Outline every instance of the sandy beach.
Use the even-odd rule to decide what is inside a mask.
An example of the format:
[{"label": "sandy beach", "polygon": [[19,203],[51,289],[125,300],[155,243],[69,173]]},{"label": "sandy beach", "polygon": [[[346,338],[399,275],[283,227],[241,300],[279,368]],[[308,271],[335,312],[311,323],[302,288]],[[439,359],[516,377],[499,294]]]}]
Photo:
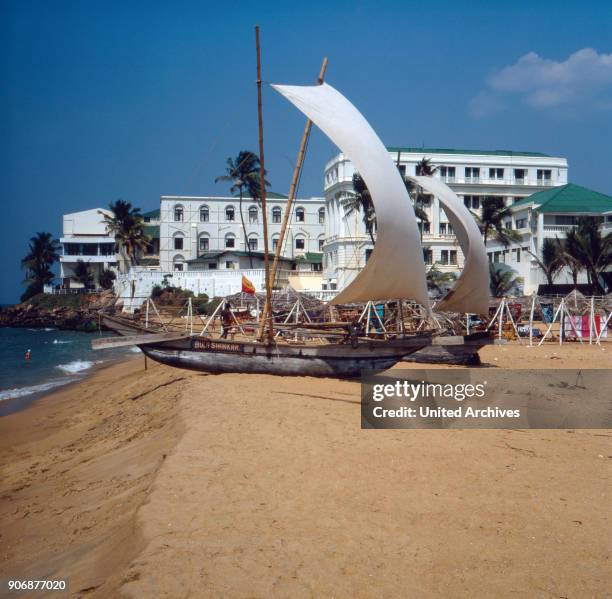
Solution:
[{"label": "sandy beach", "polygon": [[[211,376],[166,367],[137,358],[98,371],[83,382],[43,398],[25,410],[0,418],[1,573],[4,578],[69,578],[70,597],[221,597],[225,598],[308,597],[364,598],[413,597],[579,598],[607,596],[610,586],[610,430],[360,430],[359,382],[234,374]],[[503,368],[612,368],[612,347],[547,344],[539,349],[511,344],[482,349],[483,364]],[[404,363],[399,368],[423,367]]]}]

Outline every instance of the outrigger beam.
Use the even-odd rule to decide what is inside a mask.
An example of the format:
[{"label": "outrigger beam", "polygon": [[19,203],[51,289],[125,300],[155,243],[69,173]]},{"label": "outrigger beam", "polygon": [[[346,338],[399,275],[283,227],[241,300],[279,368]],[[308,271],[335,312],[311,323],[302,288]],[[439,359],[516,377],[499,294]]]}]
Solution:
[{"label": "outrigger beam", "polygon": [[185,333],[180,334],[165,333],[161,334],[148,334],[105,338],[93,340],[91,345],[93,350],[108,349],[120,347],[140,345],[148,345],[162,342],[182,340],[190,337],[190,335]]}]

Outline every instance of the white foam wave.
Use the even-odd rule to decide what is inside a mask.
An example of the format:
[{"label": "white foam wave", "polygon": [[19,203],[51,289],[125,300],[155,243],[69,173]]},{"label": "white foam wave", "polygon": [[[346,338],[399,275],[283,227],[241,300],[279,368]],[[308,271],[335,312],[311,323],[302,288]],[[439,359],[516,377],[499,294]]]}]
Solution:
[{"label": "white foam wave", "polygon": [[78,360],[65,364],[59,365],[56,367],[66,373],[75,374],[87,370],[93,366],[95,362],[84,360]]},{"label": "white foam wave", "polygon": [[133,346],[129,348],[129,351],[135,353],[141,353],[141,349],[140,348],[136,346]]},{"label": "white foam wave", "polygon": [[65,380],[51,381],[37,385],[26,387],[9,389],[0,391],[0,401],[5,400],[13,399],[37,393],[48,391],[54,388],[71,382],[71,380],[67,379]]},{"label": "white foam wave", "polygon": [[69,340],[62,340],[54,339],[53,342],[53,344],[70,344],[74,342],[75,341]]}]

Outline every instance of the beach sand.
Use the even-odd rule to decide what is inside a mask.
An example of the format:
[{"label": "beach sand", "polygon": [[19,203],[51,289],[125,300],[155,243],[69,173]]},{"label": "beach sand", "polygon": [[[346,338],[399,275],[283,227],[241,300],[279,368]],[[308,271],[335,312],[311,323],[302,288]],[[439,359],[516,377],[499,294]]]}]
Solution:
[{"label": "beach sand", "polygon": [[[5,578],[69,578],[72,597],[334,597],[339,598],[428,597],[605,597],[610,589],[610,430],[415,430],[393,431],[360,430],[359,382],[236,374],[214,376],[173,369],[150,362],[145,372],[141,357],[98,371],[85,381],[43,398],[25,410],[0,419],[1,474],[0,479],[0,570]],[[483,363],[504,368],[612,368],[612,347],[547,344],[539,349],[512,344],[483,348]],[[423,368],[404,363],[399,368]]]}]

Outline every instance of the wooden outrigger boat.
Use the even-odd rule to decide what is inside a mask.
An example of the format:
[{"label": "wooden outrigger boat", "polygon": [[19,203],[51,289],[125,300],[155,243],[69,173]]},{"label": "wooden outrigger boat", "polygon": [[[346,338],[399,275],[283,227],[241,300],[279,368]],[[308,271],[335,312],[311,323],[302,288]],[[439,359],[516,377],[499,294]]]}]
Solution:
[{"label": "wooden outrigger boat", "polygon": [[[428,332],[398,335],[393,339],[373,339],[354,331],[330,334],[321,330],[303,335],[323,342],[309,343],[276,339],[272,314],[272,287],[312,124],[316,124],[352,161],[368,185],[377,216],[377,241],[366,265],[350,284],[341,291],[332,303],[355,303],[374,300],[411,299],[430,311],[425,275],[425,268],[416,218],[402,176],[390,160],[385,146],[359,111],[339,92],[322,81],[327,63],[325,58],[315,86],[271,85],[274,89],[296,106],[307,118],[289,193],[272,268],[269,264],[264,157],[259,30],[256,26],[260,177],[260,183],[266,280],[266,298],[257,338],[228,340],[211,338],[202,334],[147,332],[137,323],[124,318],[110,315],[102,315],[105,326],[127,337],[123,344],[137,345],[149,358],[172,366],[216,373],[232,372],[303,376],[358,377],[364,370],[377,371],[388,369],[404,358],[431,345],[432,335]],[[479,313],[480,304],[488,301],[488,264],[483,244],[472,216],[449,188],[441,182],[432,183],[425,177],[413,177],[415,182],[437,195],[450,212],[448,216],[466,256],[465,268],[454,290],[445,298],[446,308]],[[91,344],[98,348],[122,345],[121,341],[100,340]]]}]

